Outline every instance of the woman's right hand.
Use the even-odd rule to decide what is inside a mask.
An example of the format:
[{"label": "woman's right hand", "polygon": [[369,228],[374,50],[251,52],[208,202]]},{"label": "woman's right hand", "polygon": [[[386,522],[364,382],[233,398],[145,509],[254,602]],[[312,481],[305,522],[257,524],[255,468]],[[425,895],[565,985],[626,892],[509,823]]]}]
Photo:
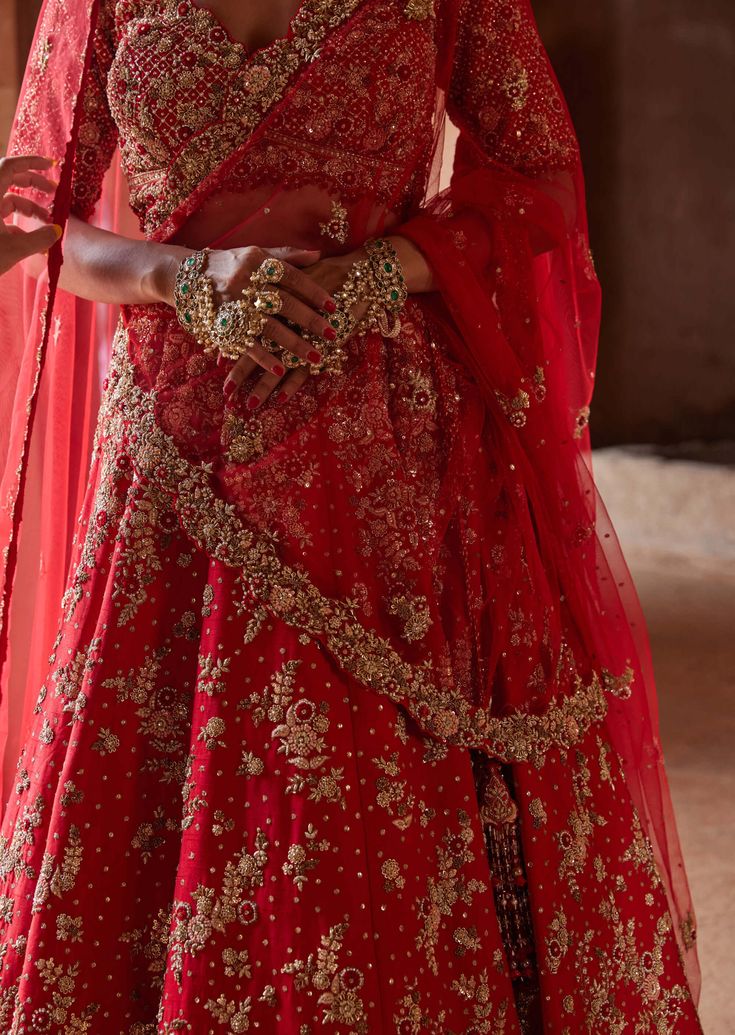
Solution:
[{"label": "woman's right hand", "polygon": [[[209,251],[206,273],[213,283],[216,305],[241,298],[243,290],[250,286],[250,277],[267,258],[277,258],[285,264],[285,274],[282,280],[271,288],[280,295],[282,307],[278,316],[268,317],[262,336],[310,363],[320,363],[321,357],[312,344],[285,323],[284,319],[291,321],[301,330],[320,338],[333,339],[335,333],[324,314],[336,311],[336,303],[330,294],[301,269],[319,260],[320,252],[303,249],[285,248],[264,249],[254,245],[240,248]],[[255,345],[234,364],[227,383],[230,393],[254,368],[255,364],[281,378],[286,371],[280,358],[259,345]],[[167,269],[161,300],[174,306],[174,284],[179,262],[173,259]],[[223,364],[230,362],[221,358]]]}]

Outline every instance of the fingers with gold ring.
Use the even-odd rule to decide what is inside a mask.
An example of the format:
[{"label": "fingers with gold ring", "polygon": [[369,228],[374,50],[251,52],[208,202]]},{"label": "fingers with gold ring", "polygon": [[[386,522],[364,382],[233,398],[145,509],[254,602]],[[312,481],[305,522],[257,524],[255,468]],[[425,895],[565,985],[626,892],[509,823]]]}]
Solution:
[{"label": "fingers with gold ring", "polygon": [[281,260],[274,258],[266,258],[260,265],[251,275],[250,279],[251,283],[256,285],[279,284],[283,279],[287,269]]}]

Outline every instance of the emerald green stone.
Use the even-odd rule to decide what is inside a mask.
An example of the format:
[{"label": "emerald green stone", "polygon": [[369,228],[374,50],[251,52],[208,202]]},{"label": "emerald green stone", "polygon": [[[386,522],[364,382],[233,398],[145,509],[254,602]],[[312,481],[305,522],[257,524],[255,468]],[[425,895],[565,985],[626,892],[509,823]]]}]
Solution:
[{"label": "emerald green stone", "polygon": [[181,287],[182,294],[186,294],[188,293],[190,289],[190,285],[187,283],[183,283]]},{"label": "emerald green stone", "polygon": [[393,267],[391,263],[386,261],[384,264],[384,270],[389,273],[393,271]]},{"label": "emerald green stone", "polygon": [[192,322],[192,318],[191,313],[187,311],[187,312],[184,313],[184,318],[186,322],[190,324]]},{"label": "emerald green stone", "polygon": [[393,301],[396,301],[399,297],[399,293],[395,290],[392,290],[390,296]]}]

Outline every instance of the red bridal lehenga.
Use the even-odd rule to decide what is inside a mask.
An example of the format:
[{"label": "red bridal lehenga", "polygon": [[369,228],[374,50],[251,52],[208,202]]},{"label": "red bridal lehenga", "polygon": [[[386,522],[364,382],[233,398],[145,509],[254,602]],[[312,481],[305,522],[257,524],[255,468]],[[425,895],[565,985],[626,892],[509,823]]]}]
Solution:
[{"label": "red bridal lehenga", "polygon": [[[45,2],[15,122],[13,149],[55,155],[61,164],[54,212],[121,226],[123,180],[143,232],[152,242],[309,247],[334,255],[390,231],[412,238],[431,264],[438,290],[409,299],[399,337],[355,336],[343,373],[312,378],[288,404],[246,411],[244,394],[225,404],[222,371],[163,305],[123,307],[109,357],[103,313],[57,290],[59,247],[39,281],[5,281],[2,435],[6,461],[2,484],[5,815],[0,846],[1,1032],[106,1035],[308,1033],[686,1035],[699,1032],[694,924],[664,774],[644,624],[590,473],[588,423],[600,298],[588,248],[578,144],[525,0],[303,0],[286,36],[251,54],[208,12],[189,1]],[[445,114],[460,131],[450,183],[439,191]]]}]

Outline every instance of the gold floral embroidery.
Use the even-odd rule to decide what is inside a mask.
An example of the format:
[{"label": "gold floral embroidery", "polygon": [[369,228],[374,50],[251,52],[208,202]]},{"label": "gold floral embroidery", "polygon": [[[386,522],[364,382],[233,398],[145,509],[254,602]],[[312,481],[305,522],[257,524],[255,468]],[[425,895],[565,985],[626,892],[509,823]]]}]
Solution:
[{"label": "gold floral embroidery", "polygon": [[227,686],[227,678],[230,672],[230,658],[216,658],[212,653],[199,656],[199,672],[197,680],[197,691],[212,696],[221,694]]},{"label": "gold floral embroidery", "polygon": [[217,1022],[228,1027],[231,1035],[237,1035],[250,1029],[250,1013],[252,1006],[251,997],[239,1002],[232,1000],[228,1000],[223,993],[216,1000],[210,999],[205,1003],[205,1009],[209,1011]]},{"label": "gold floral embroidery", "polygon": [[218,896],[212,888],[200,884],[192,894],[194,908],[187,902],[175,902],[173,910],[174,925],[170,934],[169,949],[172,971],[180,988],[182,981],[185,955],[196,955],[202,951],[214,932],[222,932],[229,926],[238,922],[246,927],[258,919],[258,908],[253,898],[254,892],[264,884],[263,871],[268,859],[268,839],[263,831],[257,830],[254,850],[250,853],[245,845],[234,861],[227,862],[222,881],[222,890]]},{"label": "gold floral embroidery", "polygon": [[4,835],[0,835],[0,876],[4,876],[12,872],[16,878],[24,874],[30,878],[33,878],[33,868],[27,866],[23,858],[23,846],[33,846],[35,842],[34,831],[41,826],[42,814],[46,804],[42,795],[38,793],[32,804],[24,804],[22,813],[16,821],[10,842]]},{"label": "gold floral embroidery", "polygon": [[173,833],[179,831],[180,825],[175,819],[166,816],[163,807],[159,806],[154,811],[152,820],[139,824],[131,842],[132,847],[139,850],[143,862],[149,862],[157,849],[166,842],[165,832]]},{"label": "gold floral embroidery", "polygon": [[683,919],[680,924],[680,928],[684,947],[688,950],[692,949],[696,942],[696,922],[693,913],[689,912]]},{"label": "gold floral embroidery", "polygon": [[570,947],[570,937],[566,917],[562,909],[557,909],[545,935],[546,949],[546,966],[552,974],[557,974],[562,961]]},{"label": "gold floral embroidery", "polygon": [[49,891],[58,897],[69,891],[73,890],[82,863],[83,851],[81,835],[78,826],[72,825],[69,830],[68,842],[65,847],[60,865],[54,867],[55,857],[49,852],[44,853],[43,859],[33,898],[33,912],[39,911],[48,898]]},{"label": "gold floral embroidery", "polygon": [[391,816],[393,825],[402,831],[408,829],[413,822],[417,804],[421,825],[425,827],[434,814],[428,810],[424,802],[417,802],[415,794],[408,790],[408,779],[398,779],[402,774],[398,752],[393,752],[389,758],[379,757],[372,758],[372,762],[381,773],[375,781],[376,791],[376,804],[385,810]]},{"label": "gold floral embroidery", "polygon": [[403,594],[391,598],[388,609],[390,614],[398,617],[404,624],[402,635],[407,642],[413,642],[423,638],[431,625],[431,617],[426,596],[411,596]]},{"label": "gold floral embroidery", "polygon": [[225,747],[225,742],[221,739],[226,730],[226,723],[220,716],[212,716],[204,725],[197,736],[197,740],[203,742],[207,750],[211,751],[218,747]]},{"label": "gold floral embroidery", "polygon": [[62,942],[66,941],[77,942],[82,942],[83,926],[81,916],[71,916],[64,913],[59,913],[56,919],[56,934],[57,940]]},{"label": "gold floral embroidery", "polygon": [[423,20],[434,17],[434,0],[408,0],[404,10],[405,15],[408,19],[417,20]]},{"label": "gold floral embroidery", "polygon": [[[663,1035],[676,1035],[679,1020],[683,1015],[681,1004],[690,1001],[689,989],[681,985],[662,988],[659,979],[664,972],[663,949],[671,930],[671,917],[667,914],[660,916],[651,928],[652,943],[646,949],[641,945],[634,918],[624,922],[611,894],[608,900],[601,903],[600,912],[615,936],[615,952],[611,960],[612,968],[600,972],[602,978],[590,986],[581,985],[586,1009],[586,1021],[591,1031],[605,1024],[614,1035],[621,1035],[629,1029],[630,1015],[616,1003],[616,991],[625,983],[632,985],[644,1003],[636,1018],[637,1031],[654,1031]],[[583,941],[577,949],[578,966],[583,963],[586,954],[592,951]]]},{"label": "gold floral embroidery", "polygon": [[44,76],[53,47],[53,39],[49,36],[42,37],[38,40],[35,57],[38,69],[40,74]]},{"label": "gold floral embroidery", "polygon": [[[288,37],[276,39],[250,59],[240,43],[226,37],[212,12],[188,1],[167,0],[163,16],[134,18],[126,23],[124,39],[111,68],[108,89],[111,111],[123,135],[122,160],[130,175],[131,203],[136,210],[145,211],[147,227],[165,230],[171,215],[220,164],[224,156],[234,153],[280,99],[300,68],[315,59],[328,33],[346,21],[359,6],[362,0],[304,0],[292,22]],[[141,95],[130,51],[135,49],[151,63],[160,47],[163,56],[177,22],[183,22],[185,48],[199,58],[182,74],[190,80],[189,87],[204,86],[211,72],[212,29],[219,30],[222,37],[217,47],[219,61],[224,67],[243,68],[237,101],[216,119],[206,105],[192,104],[179,115],[180,122],[190,127],[190,141],[176,153],[165,155],[165,167],[152,165],[162,146],[156,135],[161,125],[144,107],[151,102]],[[147,80],[160,91],[171,90],[169,61],[162,61],[163,73],[150,68]],[[140,154],[146,154],[145,164],[141,164]]]},{"label": "gold floral embroidery", "polygon": [[347,209],[338,201],[333,199],[331,203],[331,215],[330,219],[319,224],[319,229],[322,235],[335,239],[338,243],[343,244],[347,241],[349,234],[349,222]]},{"label": "gold floral embroidery", "polygon": [[160,683],[161,666],[171,649],[163,647],[157,650],[138,667],[129,670],[127,675],[120,675],[103,680],[102,687],[116,690],[116,698],[119,703],[131,702],[136,707],[134,713],[139,722],[138,729],[151,745],[153,753],[147,760],[145,766],[148,771],[160,771],[162,781],[173,780],[181,784],[183,778],[184,761],[188,744],[190,709],[188,699],[172,687]]},{"label": "gold floral embroidery", "polygon": [[364,977],[360,969],[348,965],[340,968],[339,959],[349,926],[348,919],[330,928],[328,933],[321,936],[321,946],[317,953],[311,953],[305,961],[297,960],[282,966],[282,974],[294,974],[294,983],[297,990],[312,988],[320,993],[317,1002],[323,1009],[323,1023],[348,1026],[354,1035],[369,1035],[367,1016],[360,992],[364,984]]},{"label": "gold floral embroidery", "polygon": [[[492,1000],[489,985],[487,970],[483,970],[477,977],[463,975],[460,979],[452,981],[452,988],[466,1000],[473,1003],[474,1020],[473,1031],[480,1035],[505,1035],[507,1028],[507,1023],[509,1004],[507,1000],[502,1000],[496,1007]],[[497,1010],[494,1020],[491,1015]]]},{"label": "gold floral embroidery", "polygon": [[589,423],[590,415],[590,406],[583,406],[577,413],[574,426],[573,436],[578,439],[582,437]]},{"label": "gold floral embroidery", "polygon": [[[432,736],[467,747],[482,747],[502,761],[528,761],[540,766],[550,747],[569,748],[606,715],[608,692],[624,698],[630,693],[632,670],[615,677],[606,672],[594,675],[588,685],[576,676],[573,691],[559,700],[552,699],[544,714],[520,713],[492,718],[485,709],[474,707],[457,689],[441,689],[434,684],[429,662],[416,667],[405,661],[386,640],[355,620],[353,603],[324,597],[305,574],[280,562],[274,535],[256,533],[242,522],[233,506],[217,495],[211,485],[212,465],[194,465],[185,459],[155,421],[152,396],[137,388],[126,352],[126,331],[120,330],[115,341],[116,365],[111,370],[106,406],[110,431],[108,447],[123,443],[140,475],[175,500],[179,516],[186,531],[208,555],[241,570],[254,596],[275,615],[313,636],[320,637],[342,666],[359,680],[404,705]],[[136,430],[132,436],[125,433],[129,424]]]},{"label": "gold floral embroidery", "polygon": [[400,866],[395,859],[391,858],[384,861],[381,866],[381,873],[384,879],[384,890],[389,894],[395,890],[402,890],[405,886],[405,879],[400,871]]},{"label": "gold floral embroidery", "polygon": [[623,861],[631,862],[636,869],[642,869],[647,875],[654,887],[660,885],[661,879],[657,868],[651,843],[644,834],[638,813],[634,811],[633,816],[632,842],[623,855]]},{"label": "gold floral embroidery", "polygon": [[99,752],[101,756],[114,753],[120,747],[120,738],[110,729],[101,726],[98,732],[97,738],[91,746],[92,750]]},{"label": "gold floral embroidery", "polygon": [[393,1020],[397,1031],[408,1031],[413,1035],[419,1035],[420,1031],[445,1032],[446,1010],[440,1010],[435,1018],[431,1018],[422,1007],[420,993],[418,989],[418,982],[412,982],[397,1003],[398,1012],[394,1014]]},{"label": "gold floral embroidery", "polygon": [[534,827],[538,829],[547,822],[547,814],[543,803],[540,798],[534,798],[529,805],[529,814],[531,815]]},{"label": "gold floral embroidery", "polygon": [[[463,866],[473,861],[474,855],[471,845],[474,837],[469,815],[463,810],[457,810],[459,831],[448,830],[443,837],[443,845],[437,849],[436,875],[429,878],[426,895],[418,904],[418,913],[423,923],[416,940],[418,948],[423,948],[429,968],[434,975],[439,974],[436,951],[442,929],[449,921],[458,905],[470,905],[475,895],[487,891],[487,885],[475,878],[468,879],[460,872]],[[459,942],[457,954],[462,955],[471,944],[475,949],[480,945],[462,928],[455,928]]]},{"label": "gold floral embroidery", "polygon": [[509,398],[498,390],[494,391],[502,412],[508,417],[511,424],[515,427],[520,428],[526,425],[527,417],[523,411],[530,407],[530,395],[524,390],[520,388],[513,398]]},{"label": "gold floral embroidery", "polygon": [[581,751],[575,751],[576,767],[573,778],[574,792],[576,807],[569,817],[568,826],[559,831],[556,837],[562,856],[559,866],[559,876],[566,879],[572,894],[577,901],[581,901],[581,893],[577,879],[584,869],[587,862],[589,849],[595,827],[605,825],[605,818],[597,815],[590,805],[593,794],[591,787],[591,771],[588,766],[588,759]]},{"label": "gold floral embroidery", "polygon": [[[344,773],[342,768],[334,767],[328,772],[321,771],[328,760],[325,737],[329,728],[328,705],[324,700],[318,704],[306,697],[296,698],[295,676],[301,663],[297,658],[285,663],[264,690],[255,692],[239,703],[238,708],[249,710],[256,727],[267,718],[273,724],[272,735],[279,740],[278,753],[285,754],[290,764],[300,771],[290,776],[287,788],[289,793],[299,794],[308,788],[310,800],[337,802],[346,807],[341,789]],[[258,776],[263,770],[262,760],[246,749],[236,774],[248,777]]]},{"label": "gold floral embroidery", "polygon": [[287,861],[282,864],[282,870],[284,874],[291,877],[296,887],[301,892],[308,879],[308,873],[318,866],[319,859],[308,853],[329,851],[330,843],[327,839],[317,840],[317,830],[310,822],[303,833],[307,844],[294,843],[288,847]]},{"label": "gold floral embroidery", "polygon": [[100,1006],[93,1002],[80,1014],[74,1014],[70,1012],[76,997],[75,987],[80,968],[79,963],[73,963],[66,966],[56,963],[53,958],[36,960],[36,966],[45,991],[50,993],[50,1013],[59,1029],[74,1035],[90,1035],[93,1031],[93,1019]]},{"label": "gold floral embroidery", "polygon": [[101,643],[101,638],[95,638],[84,648],[77,651],[72,659],[68,664],[60,666],[51,673],[51,680],[54,686],[54,695],[65,699],[63,710],[72,714],[72,722],[79,719],[86,703],[86,697],[81,688],[96,666],[101,663],[98,653]]}]

